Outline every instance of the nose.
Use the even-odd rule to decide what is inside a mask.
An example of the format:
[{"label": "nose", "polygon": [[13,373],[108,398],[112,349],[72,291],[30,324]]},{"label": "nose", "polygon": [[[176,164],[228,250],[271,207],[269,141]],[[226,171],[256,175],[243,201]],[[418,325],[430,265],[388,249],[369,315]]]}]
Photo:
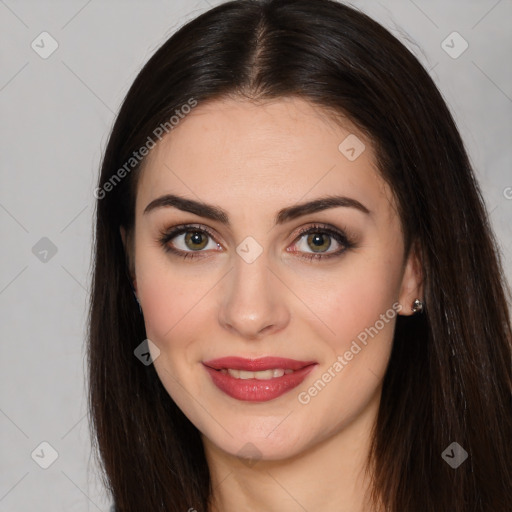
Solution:
[{"label": "nose", "polygon": [[264,253],[251,263],[248,263],[241,258],[235,258],[234,267],[228,274],[222,289],[223,299],[219,312],[219,321],[223,328],[240,338],[251,340],[257,340],[284,329],[288,325],[290,318],[290,313],[286,300],[286,287],[276,276],[269,266]]}]

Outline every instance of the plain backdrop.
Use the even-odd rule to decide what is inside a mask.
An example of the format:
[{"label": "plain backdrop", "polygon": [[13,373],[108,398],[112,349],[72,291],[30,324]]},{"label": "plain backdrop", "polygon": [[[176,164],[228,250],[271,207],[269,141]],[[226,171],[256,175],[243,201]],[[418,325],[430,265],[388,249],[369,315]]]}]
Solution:
[{"label": "plain backdrop", "polygon": [[[91,454],[85,391],[85,327],[90,275],[94,190],[102,154],[117,109],[140,68],[161,44],[185,22],[220,2],[212,0],[174,0],[120,1],[90,0],[42,1],[0,0],[1,64],[0,68],[1,152],[0,210],[1,240],[0,298],[2,349],[0,361],[2,380],[0,399],[0,512],[55,512],[108,511],[111,501],[102,487]],[[357,1],[351,2],[386,26],[418,56],[437,84],[453,112],[473,162],[500,246],[508,279],[512,279],[512,174],[511,170],[512,54],[511,0]]]}]

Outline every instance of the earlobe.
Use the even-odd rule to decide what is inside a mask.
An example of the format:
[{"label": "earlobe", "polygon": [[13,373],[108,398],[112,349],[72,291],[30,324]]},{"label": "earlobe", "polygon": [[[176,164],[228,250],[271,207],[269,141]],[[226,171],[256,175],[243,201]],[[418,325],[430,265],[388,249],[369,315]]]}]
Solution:
[{"label": "earlobe", "polygon": [[402,306],[400,314],[405,316],[409,316],[422,311],[424,306],[423,303],[423,275],[421,262],[419,256],[419,251],[416,243],[412,245],[405,267],[399,297],[399,301]]}]

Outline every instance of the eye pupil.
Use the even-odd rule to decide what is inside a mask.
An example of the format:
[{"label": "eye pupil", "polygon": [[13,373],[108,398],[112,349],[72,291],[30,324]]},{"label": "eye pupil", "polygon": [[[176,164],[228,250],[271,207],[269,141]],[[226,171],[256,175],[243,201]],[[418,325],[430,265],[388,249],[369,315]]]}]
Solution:
[{"label": "eye pupil", "polygon": [[[329,237],[324,234],[316,233],[314,234],[310,234],[308,237],[308,243],[313,243],[314,245],[315,250],[320,249],[325,250],[329,248],[331,244],[330,239]],[[325,240],[327,240],[327,243],[325,243]]]},{"label": "eye pupil", "polygon": [[[206,237],[204,237],[203,233],[195,231],[189,231],[188,233],[187,231],[185,238],[185,242],[189,248],[195,250],[199,250],[205,247],[207,243]],[[189,242],[191,242],[197,246],[195,247],[191,247],[189,246]],[[201,245],[198,248],[197,245]],[[202,241],[201,243],[201,239],[203,239]]]}]

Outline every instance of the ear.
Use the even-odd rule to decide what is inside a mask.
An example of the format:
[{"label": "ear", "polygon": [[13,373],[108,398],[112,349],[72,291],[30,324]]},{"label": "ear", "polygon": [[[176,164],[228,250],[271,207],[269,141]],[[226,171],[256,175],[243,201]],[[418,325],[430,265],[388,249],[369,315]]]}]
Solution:
[{"label": "ear", "polygon": [[399,303],[403,306],[399,314],[406,316],[409,316],[413,314],[412,305],[415,299],[423,300],[423,277],[422,266],[419,251],[419,247],[417,243],[413,243],[410,250],[406,262],[399,295]]},{"label": "ear", "polygon": [[134,267],[133,262],[133,238],[131,234],[126,230],[124,226],[120,226],[120,234],[122,241],[125,253],[126,264],[129,275],[135,292],[137,292],[137,286]]}]

